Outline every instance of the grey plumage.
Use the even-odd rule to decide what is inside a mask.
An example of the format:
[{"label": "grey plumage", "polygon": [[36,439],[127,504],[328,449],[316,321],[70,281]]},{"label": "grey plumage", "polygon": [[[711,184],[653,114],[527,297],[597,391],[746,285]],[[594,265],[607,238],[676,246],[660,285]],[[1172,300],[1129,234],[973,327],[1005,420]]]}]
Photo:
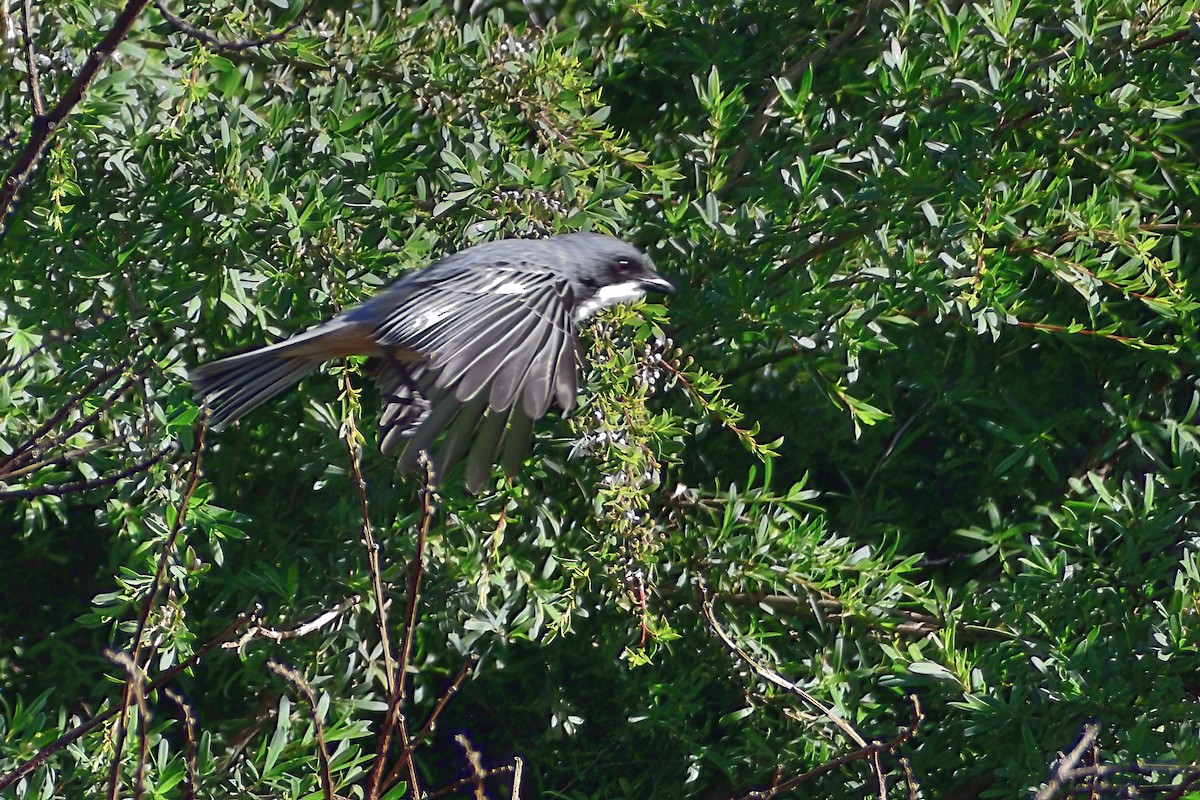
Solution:
[{"label": "grey plumage", "polygon": [[541,239],[510,239],[474,246],[408,275],[363,304],[284,341],[198,367],[190,375],[195,392],[210,409],[210,425],[217,432],[290,387],[329,358],[352,355],[373,356],[372,373],[385,399],[381,420],[381,449],[396,453],[402,468],[414,466],[418,453],[440,442],[436,463],[443,476],[460,458],[468,458],[467,485],[475,492],[484,485],[497,458],[510,475],[518,471],[528,450],[533,424],[555,404],[567,412],[575,404],[580,356],[576,335],[576,324],[602,307],[638,298],[647,291],[672,293],[673,285],[655,272],[649,258],[625,242],[602,234],[580,233]]}]

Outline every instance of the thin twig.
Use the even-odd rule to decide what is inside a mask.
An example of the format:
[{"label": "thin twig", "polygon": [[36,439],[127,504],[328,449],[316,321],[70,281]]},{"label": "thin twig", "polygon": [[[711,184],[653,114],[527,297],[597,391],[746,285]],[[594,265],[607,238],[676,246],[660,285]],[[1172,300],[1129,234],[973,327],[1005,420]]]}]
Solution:
[{"label": "thin twig", "polygon": [[323,721],[319,712],[316,696],[310,684],[294,669],[272,659],[267,662],[268,669],[286,680],[294,686],[304,699],[312,714],[319,757],[321,786],[325,800],[334,800],[335,796],[333,787],[329,753],[325,738]]},{"label": "thin twig", "polygon": [[893,752],[902,746],[917,734],[924,715],[916,695],[909,695],[913,716],[908,727],[888,741],[872,743],[853,752],[826,762],[813,769],[785,781],[775,783],[766,789],[752,791],[740,796],[737,800],[768,800],[791,791],[802,784],[850,763],[862,760],[877,759],[879,754]]},{"label": "thin twig", "polygon": [[[177,538],[183,526],[191,499],[199,485],[205,447],[206,424],[201,423],[198,427],[191,475],[178,504],[160,555],[155,575],[141,607],[133,638],[134,646],[131,658],[135,666],[140,665],[144,634],[149,617],[166,576],[168,565],[174,552]],[[115,726],[115,740],[112,765],[109,772],[108,797],[112,800],[116,800],[120,764],[123,752],[125,733],[125,710],[130,704],[135,687],[132,680],[127,678],[118,720]]]},{"label": "thin twig", "polygon": [[[514,774],[512,800],[519,800],[520,778],[523,771],[523,762],[518,758],[514,758],[514,764],[501,766],[486,770],[482,777],[486,779],[511,772]],[[477,778],[474,774],[422,796],[424,800],[431,800],[453,794],[463,789],[476,785]]]},{"label": "thin twig", "polygon": [[702,605],[703,613],[713,631],[728,649],[749,666],[764,680],[797,696],[817,709],[845,733],[848,738],[861,748],[867,747],[867,740],[846,721],[818,699],[794,683],[789,681],[759,662],[737,644],[716,618],[711,598],[705,587]]},{"label": "thin twig", "polygon": [[482,755],[474,749],[470,741],[464,733],[455,735],[455,740],[463,749],[471,773],[468,777],[474,789],[474,800],[486,800],[486,789],[485,782],[488,776],[488,772],[482,762]]},{"label": "thin twig", "polygon": [[[386,604],[379,557],[379,546],[375,539],[369,512],[366,484],[361,468],[361,435],[356,426],[354,416],[351,412],[347,416],[343,429],[350,457],[351,475],[358,495],[364,545],[367,551],[367,559],[376,609],[376,621],[380,637],[384,660],[386,689],[390,696],[395,690],[395,670],[387,624]],[[343,378],[343,390],[348,392],[352,390],[348,375]]]},{"label": "thin twig", "polygon": [[11,455],[0,463],[0,477],[7,475],[14,468],[23,464],[30,452],[34,451],[40,440],[65,419],[76,406],[94,392],[104,383],[128,367],[126,362],[103,371],[78,392],[74,393],[52,416],[41,425],[21,444],[16,447]]},{"label": "thin twig", "polygon": [[186,754],[185,764],[186,768],[185,777],[183,785],[183,800],[195,800],[196,793],[199,785],[198,772],[198,758],[197,727],[195,715],[191,706],[180,693],[171,687],[166,687],[164,691],[165,696],[179,708],[182,717]]},{"label": "thin twig", "polygon": [[[67,747],[93,730],[109,721],[124,710],[124,705],[115,705],[88,721],[81,723],[44,747],[28,760],[8,773],[0,774],[0,792],[27,776],[53,755]],[[152,692],[168,684],[185,671],[192,669],[209,653],[233,637],[251,618],[247,615],[240,616],[190,657],[165,671],[145,687],[145,692]]]},{"label": "thin twig", "polygon": [[472,653],[464,664],[450,685],[439,699],[426,722],[413,738],[412,744],[414,748],[420,745],[427,736],[435,729],[438,718],[450,701],[458,692],[462,684],[478,664],[481,658],[476,654]]},{"label": "thin twig", "polygon": [[102,66],[125,38],[149,0],[129,0],[99,44],[92,50],[73,81],[57,104],[45,115],[33,118],[30,136],[0,185],[0,234],[5,230],[7,219],[17,195],[28,180],[41,158],[50,139],[82,98]]},{"label": "thin twig", "polygon": [[252,640],[256,638],[264,638],[278,643],[286,640],[298,638],[305,636],[328,624],[342,615],[345,611],[361,602],[361,598],[357,595],[353,595],[344,599],[336,606],[326,611],[290,630],[276,630],[255,624],[248,628],[237,641],[225,643],[222,648],[229,649],[241,649]]},{"label": "thin twig", "polygon": [[144,790],[145,768],[148,749],[148,727],[150,716],[144,685],[144,673],[128,653],[110,648],[104,648],[104,656],[119,666],[126,672],[127,686],[132,686],[132,695],[139,711],[137,722],[139,745],[138,758],[136,764],[133,796],[134,800],[140,800]]},{"label": "thin twig", "polygon": [[[790,82],[796,80],[808,69],[825,62],[849,42],[857,37],[865,30],[867,18],[878,4],[878,0],[871,0],[858,11],[847,26],[818,50],[798,60],[782,73],[781,79]],[[773,86],[767,96],[760,104],[751,123],[745,140],[731,158],[727,170],[730,180],[726,185],[725,190],[737,183],[753,146],[765,133],[770,123],[771,114],[781,97],[777,84]]]},{"label": "thin twig", "polygon": [[26,50],[27,76],[30,84],[31,106],[35,120],[45,115],[44,102],[40,85],[40,76],[36,60],[36,54],[32,24],[32,0],[24,0],[23,11],[24,41]]},{"label": "thin twig", "polygon": [[[465,679],[470,675],[478,664],[480,659],[478,655],[473,653],[462,666],[450,685],[443,693],[439,699],[426,722],[411,740],[410,747],[414,750],[435,730],[438,719],[452,698],[456,695]],[[381,783],[385,791],[394,783],[405,763],[402,759],[395,764]]]},{"label": "thin twig", "polygon": [[1072,750],[1061,758],[1058,766],[1047,782],[1034,796],[1035,800],[1051,800],[1057,792],[1073,779],[1073,773],[1080,760],[1096,740],[1100,731],[1100,723],[1093,721],[1084,723],[1080,738]]},{"label": "thin twig", "polygon": [[97,479],[83,479],[62,484],[46,485],[26,489],[0,490],[0,501],[8,500],[29,499],[46,496],[63,496],[108,486],[151,468],[177,450],[177,445],[172,441],[156,454],[140,461],[124,469]]},{"label": "thin twig", "polygon": [[223,40],[209,32],[194,26],[168,9],[164,0],[154,0],[155,6],[169,24],[184,34],[199,41],[212,50],[227,52],[238,52],[256,48],[281,41],[300,25],[315,5],[316,0],[310,0],[294,19],[283,26],[280,30],[256,39]]},{"label": "thin twig", "polygon": [[406,697],[407,675],[415,633],[426,542],[434,514],[435,475],[432,462],[426,451],[419,453],[418,462],[424,473],[421,491],[421,521],[419,525],[415,552],[410,566],[405,619],[402,637],[399,669],[378,744],[367,796],[368,800],[378,798],[393,727],[398,735],[402,760],[407,768],[409,779],[409,790],[414,798],[421,797],[420,789],[403,707]]}]

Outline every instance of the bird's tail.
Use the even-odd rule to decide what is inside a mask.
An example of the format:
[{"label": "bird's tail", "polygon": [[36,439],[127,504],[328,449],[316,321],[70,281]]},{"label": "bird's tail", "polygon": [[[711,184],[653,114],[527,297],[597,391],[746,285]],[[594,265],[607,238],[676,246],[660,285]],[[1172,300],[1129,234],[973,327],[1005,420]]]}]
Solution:
[{"label": "bird's tail", "polygon": [[189,375],[195,393],[210,409],[209,425],[212,430],[220,431],[263,403],[292,387],[324,361],[325,357],[306,355],[289,355],[287,350],[272,346],[219,360],[196,368]]}]

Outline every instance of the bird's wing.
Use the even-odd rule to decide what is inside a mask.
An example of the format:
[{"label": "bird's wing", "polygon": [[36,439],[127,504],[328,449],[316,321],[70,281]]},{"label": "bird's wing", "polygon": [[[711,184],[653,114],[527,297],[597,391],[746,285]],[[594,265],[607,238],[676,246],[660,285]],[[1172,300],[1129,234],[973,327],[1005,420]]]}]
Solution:
[{"label": "bird's wing", "polygon": [[487,407],[496,412],[509,411],[520,398],[528,415],[535,420],[545,414],[553,398],[567,411],[574,405],[577,388],[578,354],[572,312],[575,301],[568,282],[551,271],[514,267],[490,267],[455,271],[391,290],[362,308],[370,313],[376,342],[383,348],[416,353],[435,377],[437,389],[450,390],[460,403],[467,403],[484,394],[487,398]]},{"label": "bird's wing", "polygon": [[417,354],[419,361],[379,359],[373,370],[384,396],[382,450],[397,451],[401,468],[415,468],[419,453],[439,442],[436,466],[441,475],[465,457],[468,461],[468,487],[478,492],[498,457],[508,475],[516,474],[528,450],[533,421],[545,415],[552,401],[568,411],[576,400],[579,357],[572,313],[574,300],[567,282],[546,271],[494,269],[464,271],[395,291],[371,313],[377,343],[385,350]]}]

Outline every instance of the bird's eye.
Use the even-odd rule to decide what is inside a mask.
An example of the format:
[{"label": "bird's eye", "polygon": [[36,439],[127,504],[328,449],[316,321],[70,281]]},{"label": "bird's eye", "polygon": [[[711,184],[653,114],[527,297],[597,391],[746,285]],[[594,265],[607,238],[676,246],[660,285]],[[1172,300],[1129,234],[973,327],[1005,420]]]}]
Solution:
[{"label": "bird's eye", "polygon": [[626,274],[634,269],[634,262],[629,259],[621,258],[614,263],[613,268],[616,273],[621,274]]}]

